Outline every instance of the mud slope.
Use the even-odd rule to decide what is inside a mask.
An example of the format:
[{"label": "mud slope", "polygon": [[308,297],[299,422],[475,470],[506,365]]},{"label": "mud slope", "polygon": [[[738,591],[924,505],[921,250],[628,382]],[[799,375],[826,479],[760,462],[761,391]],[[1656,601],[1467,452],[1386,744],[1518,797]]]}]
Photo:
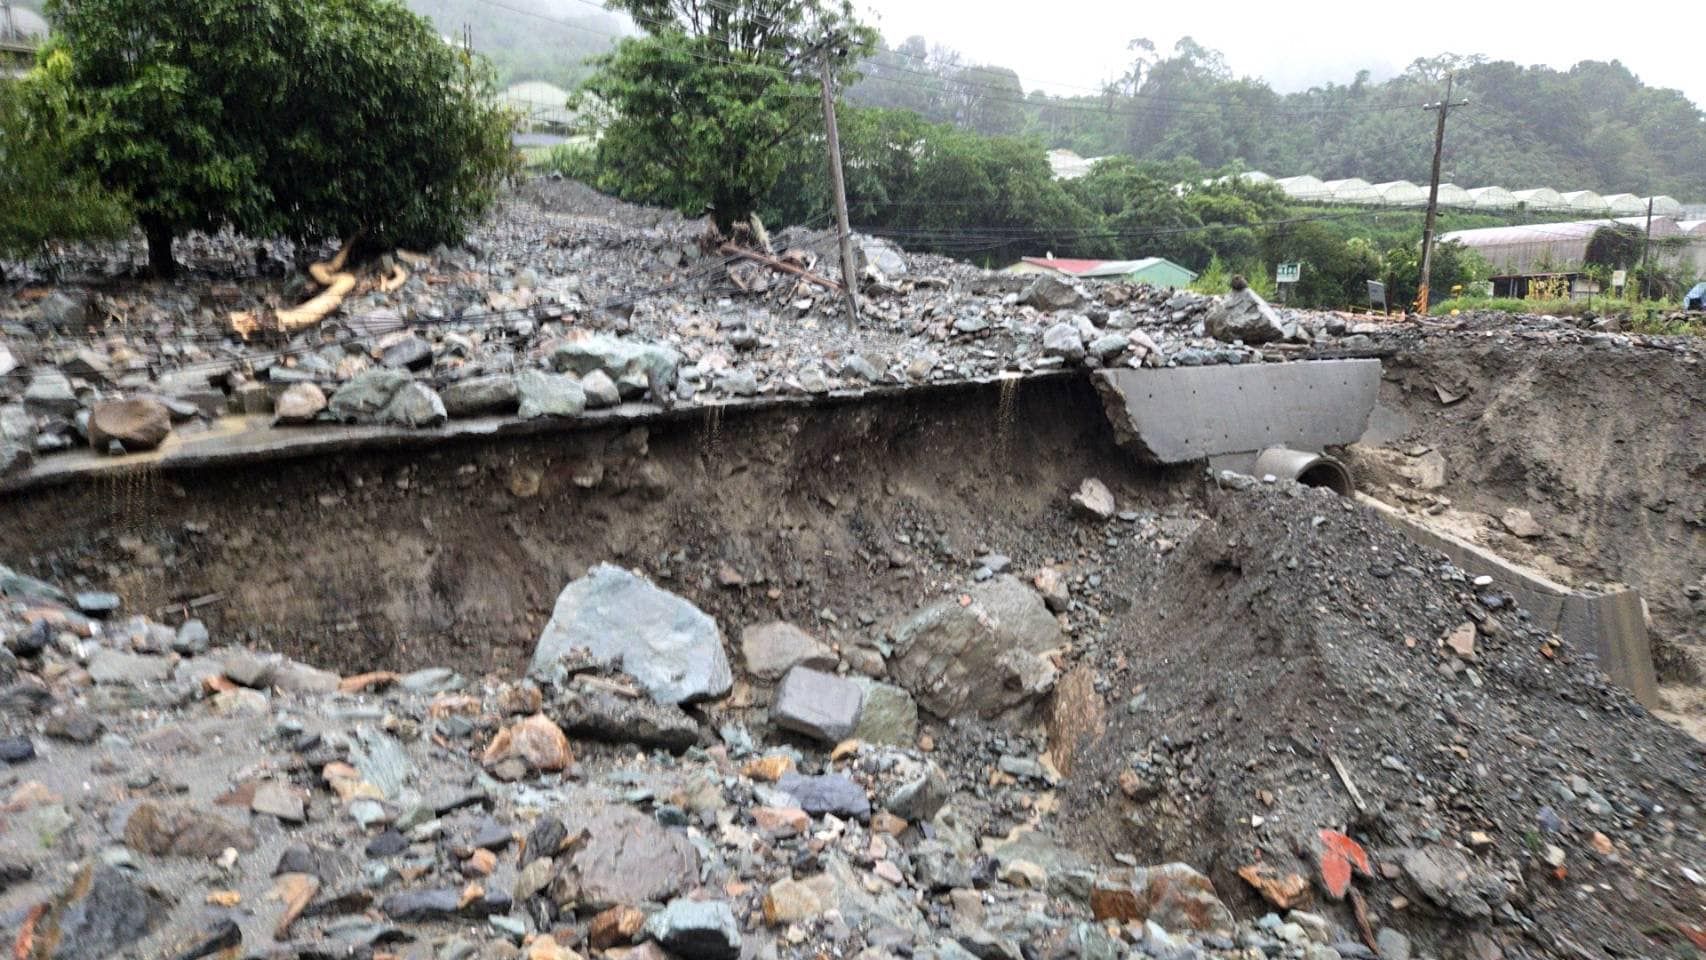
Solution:
[{"label": "mud slope", "polygon": [[199,612],[217,631],[346,671],[452,664],[466,670],[520,670],[563,584],[606,560],[643,569],[733,627],[772,618],[816,624],[832,639],[875,638],[880,621],[964,582],[981,550],[1000,550],[1022,568],[1077,553],[1089,531],[1069,518],[1067,495],[1088,475],[1100,476],[1131,509],[1167,499],[1168,479],[1138,472],[1112,443],[1092,389],[1082,381],[1054,381],[1003,394],[994,388],[819,410],[678,423],[670,426],[441,447],[430,453],[360,455],[201,472],[140,475],[14,497],[0,539],[0,557],[38,560],[36,572],[67,580],[78,575],[158,610],[197,596],[218,597]]},{"label": "mud slope", "polygon": [[[1436,339],[1410,347],[1387,362],[1380,403],[1406,421],[1380,450],[1354,450],[1358,468],[1375,494],[1391,498],[1390,482],[1407,491],[1420,460],[1409,455],[1429,448],[1445,457],[1444,486],[1433,492],[1451,501],[1442,521],[1496,549],[1581,586],[1618,581],[1638,587],[1652,609],[1662,679],[1675,680],[1699,676],[1684,655],[1698,655],[1706,639],[1706,608],[1696,598],[1706,574],[1706,369],[1664,350],[1600,349],[1584,345],[1495,344]],[[1532,512],[1541,535],[1525,539],[1512,535],[1499,521],[1513,506]]]}]

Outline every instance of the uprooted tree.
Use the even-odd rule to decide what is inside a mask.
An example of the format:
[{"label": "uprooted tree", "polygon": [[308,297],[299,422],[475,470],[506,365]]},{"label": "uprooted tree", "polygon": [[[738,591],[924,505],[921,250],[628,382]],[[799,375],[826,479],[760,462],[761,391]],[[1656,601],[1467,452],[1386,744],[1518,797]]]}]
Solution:
[{"label": "uprooted tree", "polygon": [[172,241],[187,231],[231,227],[254,236],[283,234],[306,240],[362,233],[371,243],[424,245],[453,240],[490,200],[512,160],[507,115],[489,99],[492,81],[486,64],[443,42],[428,23],[394,0],[199,0],[195,3],[161,3],[156,0],[57,0],[48,7],[57,27],[54,44],[69,57],[73,108],[84,129],[82,159],[109,188],[128,196],[148,240],[150,262],[157,275],[173,274]]},{"label": "uprooted tree", "polygon": [[650,35],[623,40],[615,52],[598,61],[598,71],[582,90],[598,99],[609,112],[594,159],[599,185],[637,200],[670,205],[691,216],[710,210],[723,231],[753,212],[778,178],[790,156],[784,146],[821,125],[818,57],[829,56],[832,72],[843,78],[876,41],[874,31],[856,21],[850,0],[728,0],[712,4],[686,0],[612,0],[610,6],[628,13]]}]

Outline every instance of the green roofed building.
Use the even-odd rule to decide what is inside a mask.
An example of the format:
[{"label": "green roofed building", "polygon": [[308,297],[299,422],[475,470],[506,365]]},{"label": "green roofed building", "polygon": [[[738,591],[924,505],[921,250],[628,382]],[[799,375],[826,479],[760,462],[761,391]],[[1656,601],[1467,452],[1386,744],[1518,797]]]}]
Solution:
[{"label": "green roofed building", "polygon": [[1184,288],[1196,279],[1198,274],[1164,258],[1152,257],[1133,260],[1112,261],[1069,259],[1042,257],[1027,257],[1005,270],[1017,274],[1052,273],[1088,279],[1143,283],[1162,288]]}]

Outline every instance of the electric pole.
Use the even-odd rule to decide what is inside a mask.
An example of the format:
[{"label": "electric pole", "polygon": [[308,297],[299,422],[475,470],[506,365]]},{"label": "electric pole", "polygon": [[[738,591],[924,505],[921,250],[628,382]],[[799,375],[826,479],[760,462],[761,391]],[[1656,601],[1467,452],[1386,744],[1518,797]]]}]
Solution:
[{"label": "electric pole", "polygon": [[848,330],[856,329],[859,322],[859,311],[857,290],[858,280],[855,268],[845,190],[829,58],[832,39],[824,44],[820,56],[820,70],[833,198],[836,209],[844,290],[848,313]]},{"label": "electric pole", "polygon": [[1468,105],[1467,99],[1454,102],[1450,99],[1455,74],[1448,74],[1445,96],[1439,103],[1423,106],[1424,110],[1438,112],[1428,200],[1425,219],[1420,282],[1416,306],[1418,313],[1425,316],[1429,308],[1432,257],[1434,242],[1434,233],[1437,214],[1437,201],[1440,182],[1443,144],[1447,117],[1451,109]]},{"label": "electric pole", "polygon": [[1639,295],[1640,299],[1647,299],[1650,295],[1649,271],[1650,267],[1650,247],[1653,211],[1653,199],[1649,197],[1647,204],[1645,232],[1643,243],[1641,276],[1640,280]]}]

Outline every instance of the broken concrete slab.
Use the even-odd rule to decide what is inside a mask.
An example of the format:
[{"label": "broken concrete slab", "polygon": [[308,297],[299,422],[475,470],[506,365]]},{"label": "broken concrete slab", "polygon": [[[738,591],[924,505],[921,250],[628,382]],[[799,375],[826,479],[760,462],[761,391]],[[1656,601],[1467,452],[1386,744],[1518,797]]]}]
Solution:
[{"label": "broken concrete slab", "polygon": [[1119,442],[1144,459],[1165,464],[1184,463],[1226,454],[1249,453],[1276,446],[1313,451],[1355,442],[1365,433],[1378,393],[1382,366],[1378,360],[1324,360],[1304,363],[1100,370],[1093,377]]}]

